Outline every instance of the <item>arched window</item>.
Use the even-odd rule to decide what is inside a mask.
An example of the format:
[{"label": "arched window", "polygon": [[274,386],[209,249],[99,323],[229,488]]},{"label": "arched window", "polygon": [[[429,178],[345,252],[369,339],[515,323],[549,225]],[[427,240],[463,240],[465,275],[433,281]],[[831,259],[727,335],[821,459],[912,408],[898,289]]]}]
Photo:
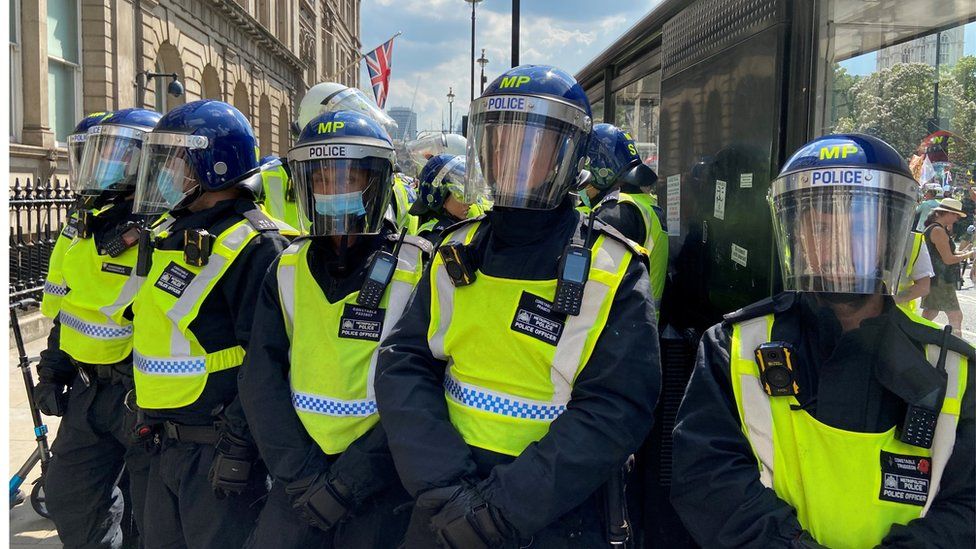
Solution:
[{"label": "arched window", "polygon": [[[163,73],[175,73],[178,79],[185,84],[184,70],[179,50],[167,41],[162,43],[157,51],[155,71]],[[166,92],[172,79],[168,77],[156,77],[151,84],[155,95],[154,105],[156,110],[161,113],[165,113],[174,107],[186,103],[186,93],[179,97],[175,97]]]},{"label": "arched window", "polygon": [[252,120],[249,93],[247,87],[242,81],[238,81],[235,87],[233,97],[233,104],[238,110],[242,112],[249,122]]},{"label": "arched window", "polygon": [[262,94],[259,101],[258,126],[258,136],[259,140],[258,145],[262,156],[274,153],[273,151],[272,111],[269,98],[266,94]]},{"label": "arched window", "polygon": [[202,98],[221,100],[223,98],[219,74],[216,68],[209,64],[204,67],[202,74]]}]

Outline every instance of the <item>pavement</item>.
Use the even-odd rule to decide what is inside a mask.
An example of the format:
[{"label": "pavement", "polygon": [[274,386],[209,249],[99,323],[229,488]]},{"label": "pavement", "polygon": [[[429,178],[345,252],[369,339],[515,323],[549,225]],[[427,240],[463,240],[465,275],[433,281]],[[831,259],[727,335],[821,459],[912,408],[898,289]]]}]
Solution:
[{"label": "pavement", "polygon": [[[8,383],[9,399],[9,471],[13,474],[31,454],[36,446],[23,378],[18,366],[18,357],[15,349],[9,353]],[[53,522],[38,516],[27,500],[10,511],[9,517],[10,537],[10,548],[21,549],[37,547],[62,547]],[[27,343],[27,356],[38,356],[46,344],[46,338],[40,338]],[[39,464],[34,467],[21,488],[28,495],[33,482],[40,474]],[[49,428],[49,441],[52,441],[59,425],[59,418],[45,417],[44,419]]]},{"label": "pavement", "polygon": [[[14,349],[9,355],[9,384],[10,472],[16,471],[35,448],[32,423],[28,409],[26,393],[21,374],[17,366],[17,354]],[[21,549],[37,547],[62,547],[52,522],[37,515],[28,502],[27,501],[10,511],[10,548]],[[964,288],[958,292],[959,303],[964,314],[963,327],[963,338],[976,345],[976,286],[967,278]],[[37,356],[46,344],[46,338],[40,338],[26,344],[28,356]],[[46,417],[45,420],[50,430],[49,439],[52,443],[59,424],[59,418]],[[24,483],[25,493],[29,493],[31,482],[39,476],[40,468],[36,465]],[[936,318],[936,322],[946,322],[945,315]]]}]

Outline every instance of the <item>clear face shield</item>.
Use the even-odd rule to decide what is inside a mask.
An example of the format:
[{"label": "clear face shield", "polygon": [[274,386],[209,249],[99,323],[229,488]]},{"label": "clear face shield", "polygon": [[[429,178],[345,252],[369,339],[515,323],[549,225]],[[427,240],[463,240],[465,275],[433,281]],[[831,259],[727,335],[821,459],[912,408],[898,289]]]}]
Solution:
[{"label": "clear face shield", "polygon": [[795,173],[776,179],[770,189],[769,199],[785,289],[798,291],[855,294],[894,294],[902,274],[914,210],[917,185],[914,180],[894,173],[876,170],[852,168],[837,168]]},{"label": "clear face shield", "polygon": [[371,118],[382,126],[392,135],[398,124],[385,112],[381,109],[360,89],[350,87],[337,92],[325,100],[320,111],[309,118],[310,120],[324,113],[342,111],[353,111],[362,113]]},{"label": "clear face shield", "polygon": [[157,215],[176,209],[200,184],[190,158],[189,151],[197,149],[206,149],[209,145],[208,137],[168,133],[150,133],[146,136],[140,164],[136,188],[134,212],[143,214]]},{"label": "clear face shield", "polygon": [[295,188],[297,192],[300,229],[304,235],[319,236],[377,234],[381,229],[384,215],[390,203],[392,193],[393,159],[394,154],[391,149],[365,145],[335,144],[296,147],[289,154],[289,163]]},{"label": "clear face shield", "polygon": [[78,178],[73,180],[74,191],[83,197],[97,197],[107,191],[125,193],[134,189],[139,166],[145,131],[123,126],[94,126],[88,132]]},{"label": "clear face shield", "polygon": [[472,105],[467,163],[468,173],[465,189],[465,198],[468,203],[475,203],[482,199],[493,200],[494,206],[530,209],[551,209],[557,206],[576,183],[576,176],[585,161],[585,149],[591,126],[590,118],[577,108],[560,102],[533,97],[515,96],[491,96],[477,99]]},{"label": "clear face shield", "polygon": [[467,142],[463,136],[455,134],[434,134],[404,143],[404,148],[411,165],[402,167],[408,169],[412,175],[419,174],[430,158],[441,154],[460,155],[466,155]]},{"label": "clear face shield", "polygon": [[68,136],[68,149],[69,171],[70,184],[75,191],[79,180],[81,169],[81,165],[85,144],[87,137],[87,133],[76,133]]}]

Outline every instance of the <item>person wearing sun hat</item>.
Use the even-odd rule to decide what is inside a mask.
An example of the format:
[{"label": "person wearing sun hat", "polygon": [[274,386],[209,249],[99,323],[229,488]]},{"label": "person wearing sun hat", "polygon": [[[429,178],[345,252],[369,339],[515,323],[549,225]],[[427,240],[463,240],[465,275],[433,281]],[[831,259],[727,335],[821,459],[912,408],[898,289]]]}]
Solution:
[{"label": "person wearing sun hat", "polygon": [[935,319],[939,312],[945,312],[955,332],[960,334],[962,321],[962,314],[956,293],[956,289],[960,273],[959,265],[964,261],[973,257],[976,251],[971,251],[961,254],[956,254],[956,245],[950,235],[954,223],[967,217],[959,200],[954,198],[944,198],[925,221],[924,233],[927,247],[930,254],[935,275],[932,280],[930,292],[922,300],[922,317],[929,320]]}]

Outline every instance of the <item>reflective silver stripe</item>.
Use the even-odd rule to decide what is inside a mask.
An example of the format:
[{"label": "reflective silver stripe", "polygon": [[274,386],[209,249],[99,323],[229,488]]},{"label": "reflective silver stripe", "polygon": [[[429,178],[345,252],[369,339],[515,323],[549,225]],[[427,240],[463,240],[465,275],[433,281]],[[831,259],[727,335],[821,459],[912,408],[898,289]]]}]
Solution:
[{"label": "reflective silver stripe", "polygon": [[[763,485],[772,490],[773,486],[774,461],[772,413],[768,397],[757,376],[733,371],[733,375],[740,375],[740,387],[744,420],[750,443],[756,453],[760,463],[760,479]],[[739,323],[739,359],[754,362],[754,350],[767,341],[770,327],[768,318],[764,316]]]},{"label": "reflective silver stripe", "polygon": [[[611,288],[591,277],[587,281],[584,288],[580,314],[575,316],[568,316],[563,332],[556,346],[550,373],[554,391],[552,402],[556,404],[567,404],[570,400],[574,378],[579,367],[590,330]],[[602,246],[594,251],[592,268],[615,274],[629,252],[623,245],[614,240],[604,237]]]},{"label": "reflective silver stripe", "polygon": [[60,285],[47,281],[46,281],[43,288],[43,293],[58,296],[64,296],[68,293],[68,289],[66,285]]},{"label": "reflective silver stripe", "polygon": [[89,322],[68,313],[62,309],[59,313],[59,319],[62,325],[66,326],[84,335],[94,339],[109,340],[128,339],[132,337],[133,331],[133,325],[123,326],[113,323],[95,323]]},{"label": "reflective silver stripe", "polygon": [[378,412],[376,401],[372,398],[353,400],[345,400],[307,393],[293,392],[292,397],[293,406],[296,410],[325,415],[347,417],[368,417]]},{"label": "reflective silver stripe", "polygon": [[[414,286],[407,282],[393,279],[388,290],[389,296],[386,313],[382,327],[380,340],[375,347],[370,359],[367,382],[367,398],[372,399],[376,393],[374,385],[376,366],[380,347],[403,313]],[[398,262],[396,270],[411,273],[416,273],[422,262],[422,250],[405,240],[398,253]]]},{"label": "reflective silver stripe", "polygon": [[133,356],[134,365],[139,371],[149,375],[194,376],[206,373],[206,364],[205,357],[201,357],[187,356],[178,358],[166,357],[148,357],[139,353],[134,351]]},{"label": "reflective silver stripe", "polygon": [[261,174],[266,192],[266,202],[271,208],[273,216],[277,218],[284,214],[284,206],[285,202],[283,184],[283,179],[277,171]]},{"label": "reflective silver stripe", "polygon": [[[290,328],[294,325],[295,309],[296,267],[294,264],[282,264],[280,258],[277,273],[279,293],[279,297],[286,320]],[[308,241],[299,241],[292,244],[282,252],[282,257],[286,255],[295,255],[299,253],[302,247]]]},{"label": "reflective silver stripe", "polygon": [[[438,326],[429,339],[429,346],[432,356],[441,360],[448,360],[444,348],[444,338],[448,330],[453,313],[453,301],[455,287],[443,263],[439,262],[436,270],[433,274],[434,280],[434,287],[437,293],[439,316]],[[463,227],[459,231],[452,233],[443,240],[443,242],[454,241],[463,243],[468,239],[468,235],[478,227],[481,223],[472,223]]]},{"label": "reflective silver stripe", "polygon": [[[958,416],[949,413],[941,412],[938,418],[933,443],[931,461],[932,465],[928,496],[920,516],[925,517],[939,490],[943,473],[954,448],[958,421]],[[948,352],[946,360],[947,385],[945,398],[961,399],[959,392],[960,371],[962,367],[962,357],[954,352]],[[926,348],[927,358],[931,364],[938,365],[939,347],[931,345]]]}]

